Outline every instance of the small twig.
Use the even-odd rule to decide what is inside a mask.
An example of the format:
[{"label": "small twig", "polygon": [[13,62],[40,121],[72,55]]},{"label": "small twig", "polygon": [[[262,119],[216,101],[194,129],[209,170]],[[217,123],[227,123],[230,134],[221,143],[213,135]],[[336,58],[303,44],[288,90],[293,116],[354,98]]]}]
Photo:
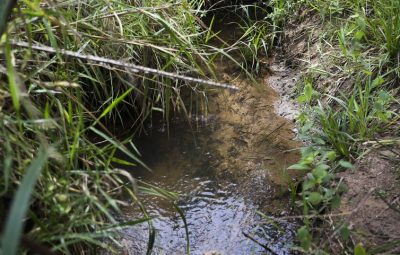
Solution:
[{"label": "small twig", "polygon": [[134,72],[142,72],[146,74],[149,73],[160,76],[162,76],[177,80],[181,80],[193,83],[198,83],[210,86],[237,91],[239,88],[235,86],[229,84],[216,82],[182,75],[175,73],[168,72],[143,66],[138,65],[97,56],[93,55],[87,55],[72,51],[63,49],[56,49],[51,47],[39,45],[30,45],[28,42],[12,41],[11,44],[16,46],[33,49],[34,50],[52,53],[56,54],[56,53],[75,58],[82,59],[88,61],[92,61],[121,67],[126,68]]},{"label": "small twig", "polygon": [[324,214],[320,215],[316,214],[310,215],[302,215],[284,216],[278,217],[274,220],[288,220],[293,219],[291,220],[300,219],[298,220],[305,219],[323,219],[331,217],[340,217],[350,215],[355,211],[353,209],[352,211],[348,211],[340,213],[330,214]]},{"label": "small twig", "polygon": [[288,123],[286,122],[283,123],[268,134],[266,135],[264,139],[266,139],[271,135],[282,128],[284,126]]},{"label": "small twig", "polygon": [[396,200],[399,200],[400,197],[398,197],[391,202],[387,201],[384,197],[384,196],[378,193],[378,197],[391,209],[398,213],[400,213],[400,210],[393,205],[394,204],[398,201]]},{"label": "small twig", "polygon": [[389,139],[375,140],[367,141],[362,143],[362,145],[368,145],[377,146],[381,145],[382,146],[389,145],[400,144],[400,139],[396,138],[394,139]]},{"label": "small twig", "polygon": [[266,140],[274,133],[279,130],[288,123],[285,122],[283,123],[269,133],[261,138],[257,143],[258,144],[259,144],[265,140]]},{"label": "small twig", "polygon": [[244,236],[252,241],[265,249],[271,253],[271,254],[276,255],[278,254],[272,250],[272,249],[265,245],[261,243],[253,237],[252,236],[248,234],[243,231],[242,232],[242,233]]}]

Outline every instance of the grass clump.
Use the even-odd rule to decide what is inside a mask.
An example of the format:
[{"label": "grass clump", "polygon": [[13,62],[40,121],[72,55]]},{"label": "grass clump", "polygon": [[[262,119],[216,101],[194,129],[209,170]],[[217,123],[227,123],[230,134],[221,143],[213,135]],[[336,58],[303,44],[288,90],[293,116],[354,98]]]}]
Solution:
[{"label": "grass clump", "polygon": [[[69,254],[82,254],[94,251],[98,248],[114,251],[118,244],[118,229],[149,220],[144,205],[137,197],[137,185],[128,172],[120,169],[115,165],[132,165],[143,164],[140,160],[131,135],[142,128],[155,111],[161,112],[167,122],[174,111],[188,112],[182,92],[196,94],[203,90],[201,86],[149,72],[135,72],[131,69],[114,63],[130,63],[183,76],[204,76],[212,73],[212,52],[203,45],[207,32],[197,23],[201,2],[148,0],[144,1],[35,1],[26,0],[18,2],[12,10],[2,9],[1,28],[6,32],[1,36],[0,48],[2,60],[0,64],[0,151],[2,174],[0,179],[2,223],[3,227],[2,246],[3,252],[11,255],[16,253],[21,237],[24,245],[19,251],[40,252],[36,249]],[[122,193],[129,193],[133,202],[142,208],[144,218],[121,223],[116,218],[125,202],[119,199]],[[158,193],[165,197],[174,198],[172,194],[157,188],[146,186],[140,190],[153,194]],[[87,56],[101,57],[115,61],[108,63],[95,60]],[[129,162],[116,157],[116,151],[127,155]],[[19,210],[18,217],[6,216]],[[149,240],[155,234],[150,229]],[[35,178],[25,179],[33,174]],[[121,127],[128,132],[120,132]],[[149,241],[149,251],[153,243]]]},{"label": "grass clump", "polygon": [[[365,248],[349,239],[349,226],[334,226],[328,221],[329,213],[340,204],[340,195],[344,190],[341,180],[335,177],[337,172],[349,168],[370,150],[366,145],[371,143],[384,145],[386,141],[394,143],[398,140],[397,123],[399,114],[398,95],[400,45],[399,15],[400,2],[395,0],[373,1],[357,1],[339,0],[335,1],[315,0],[304,0],[300,1],[287,1],[283,7],[277,3],[275,13],[289,13],[289,17],[283,20],[277,19],[276,24],[282,24],[278,30],[284,31],[286,23],[293,22],[290,16],[300,14],[295,24],[310,16],[315,23],[318,18],[322,28],[313,39],[307,42],[310,49],[316,51],[309,54],[317,57],[309,61],[310,65],[299,83],[299,95],[298,100],[303,107],[297,121],[300,127],[300,137],[309,144],[303,151],[301,161],[289,168],[304,172],[305,176],[301,184],[301,195],[298,202],[304,213],[304,226],[298,230],[299,250],[307,254],[328,254],[335,251],[330,250],[328,241],[318,237],[322,236],[342,240],[342,251],[347,253],[366,254]],[[335,231],[327,233],[327,225]]]},{"label": "grass clump", "polygon": [[[398,58],[400,51],[400,31],[398,30],[396,14],[400,9],[399,2],[388,0],[380,2],[372,1],[346,1],[305,1],[305,8],[311,8],[323,18],[326,31],[321,37],[327,44],[321,46],[325,56],[325,68],[314,68],[308,72],[309,78],[305,79],[304,91],[299,100],[310,107],[309,113],[304,112],[299,119],[303,124],[307,121],[316,121],[321,129],[321,133],[317,130],[313,133],[332,146],[342,155],[348,158],[357,157],[362,143],[374,138],[390,125],[390,119],[397,115],[396,110],[396,99],[399,67]],[[329,83],[322,87],[317,83],[323,79],[338,81],[334,83]],[[308,125],[304,131],[308,132],[312,125]],[[320,70],[325,70],[322,76]],[[326,95],[323,91],[329,91]]]}]

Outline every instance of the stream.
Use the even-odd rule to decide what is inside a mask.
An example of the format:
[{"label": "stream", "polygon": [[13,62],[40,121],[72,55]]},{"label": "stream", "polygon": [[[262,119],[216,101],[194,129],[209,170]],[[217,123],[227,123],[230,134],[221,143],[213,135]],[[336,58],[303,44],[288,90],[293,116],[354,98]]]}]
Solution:
[{"label": "stream", "polygon": [[[169,137],[162,131],[153,131],[152,135],[141,140],[139,146],[145,161],[152,170],[141,169],[133,174],[138,178],[150,184],[183,194],[176,204],[184,211],[189,230],[190,249],[192,254],[202,254],[206,252],[215,251],[219,254],[265,254],[265,248],[246,237],[250,236],[262,244],[266,244],[278,254],[289,254],[288,246],[292,241],[294,236],[292,223],[282,221],[278,228],[270,224],[263,224],[263,219],[255,213],[259,207],[248,194],[244,194],[241,190],[241,185],[234,177],[227,175],[220,177],[215,163],[219,158],[208,148],[213,127],[209,125],[194,133],[189,128],[177,127],[172,128]],[[155,196],[145,196],[148,213],[158,218],[153,221],[156,234],[154,254],[185,254],[186,241],[184,224],[178,213],[173,208],[170,202]],[[146,243],[148,236],[148,224],[144,223],[140,225],[126,229],[123,235],[128,254],[145,254],[147,248]],[[133,207],[124,212],[127,220],[136,218],[139,213],[138,207]],[[258,180],[252,179],[255,185],[263,185],[263,176],[257,176]],[[154,148],[154,140],[158,146]]]},{"label": "stream", "polygon": [[[295,175],[286,171],[287,167],[297,162],[299,158],[297,148],[301,147],[301,143],[295,139],[295,128],[292,120],[281,117],[276,112],[293,112],[293,109],[282,109],[282,99],[278,93],[270,87],[268,74],[260,75],[255,83],[242,74],[235,64],[222,58],[216,61],[216,66],[220,79],[241,88],[238,93],[219,89],[208,96],[208,106],[209,114],[188,122],[184,118],[172,120],[168,133],[165,126],[156,123],[149,133],[138,138],[135,143],[142,155],[142,159],[151,170],[134,168],[128,169],[134,177],[145,182],[179,194],[179,199],[175,202],[184,213],[189,233],[190,253],[195,255],[250,254],[295,254],[290,248],[294,241],[296,222],[286,220],[290,214],[290,196],[288,190],[288,184]],[[152,254],[186,254],[187,241],[184,221],[173,207],[172,202],[154,195],[142,194],[140,199],[145,203],[149,215],[154,218],[151,223],[155,230],[155,241]],[[121,234],[124,254],[146,254],[149,231],[149,223],[145,222],[123,230]],[[125,221],[136,219],[142,215],[137,205],[132,205],[123,212]],[[224,31],[231,37],[230,31]]]},{"label": "stream", "polygon": [[[274,104],[270,103],[274,96],[271,89],[262,90],[249,87],[241,92],[233,94],[229,92],[217,93],[210,102],[210,116],[198,126],[190,126],[181,120],[174,120],[168,134],[163,126],[152,129],[149,135],[144,135],[135,142],[142,155],[143,160],[151,170],[134,168],[130,171],[134,177],[145,182],[180,194],[177,204],[184,212],[188,228],[191,254],[267,254],[270,249],[276,254],[291,254],[290,247],[294,239],[295,222],[279,220],[280,216],[289,215],[288,209],[290,204],[287,183],[289,176],[284,170],[298,159],[297,153],[291,150],[299,144],[294,139],[292,123],[274,113]],[[153,254],[185,254],[186,238],[183,220],[174,209],[171,202],[160,197],[143,194],[141,198],[146,204],[149,216],[156,217],[152,222],[156,232]],[[146,254],[149,226],[147,222],[127,229],[122,233],[126,254]],[[138,206],[131,206],[124,211],[126,222],[136,218],[141,214]],[[267,214],[268,218],[261,217],[257,211]],[[235,84],[242,87],[249,84],[239,82]]]}]

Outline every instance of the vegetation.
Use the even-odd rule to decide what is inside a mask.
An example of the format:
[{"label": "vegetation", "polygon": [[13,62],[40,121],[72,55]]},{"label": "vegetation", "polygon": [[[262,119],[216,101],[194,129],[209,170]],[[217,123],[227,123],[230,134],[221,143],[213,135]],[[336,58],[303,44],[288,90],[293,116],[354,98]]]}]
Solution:
[{"label": "vegetation", "polygon": [[[161,113],[167,122],[174,111],[190,112],[181,96],[183,92],[196,94],[203,89],[198,84],[185,82],[181,76],[201,76],[212,74],[211,59],[216,54],[203,44],[208,33],[195,21],[202,13],[197,2],[153,1],[32,1],[20,1],[12,11],[6,31],[1,38],[1,51],[3,60],[0,65],[1,110],[0,114],[2,177],[0,181],[2,219],[6,218],[6,209],[10,207],[8,220],[1,223],[5,226],[2,236],[2,253],[15,255],[22,235],[24,249],[35,251],[35,243],[43,248],[52,247],[53,251],[68,254],[84,253],[88,248],[92,250],[98,247],[113,250],[116,230],[122,227],[150,220],[146,215],[146,210],[136,196],[136,189],[168,198],[175,197],[172,193],[144,184],[138,185],[127,172],[116,166],[141,164],[131,134],[140,131],[155,111]],[[129,193],[133,201],[141,206],[145,217],[129,222],[117,222],[116,217],[125,202],[119,199],[122,192]],[[1,24],[5,29],[5,22],[11,9],[1,6]],[[128,163],[115,155],[118,150],[131,159]],[[116,127],[130,130],[125,134],[112,132]],[[153,69],[133,69],[131,63]],[[167,75],[172,72],[181,79],[172,79]],[[148,237],[152,240],[154,234],[151,230]],[[153,244],[149,240],[149,253]],[[104,237],[110,238],[107,242],[102,241]],[[128,125],[125,119],[132,119]],[[11,5],[14,1],[5,1]]]},{"label": "vegetation", "polygon": [[[342,182],[335,179],[335,173],[353,167],[348,161],[355,161],[369,151],[363,144],[374,141],[379,144],[396,144],[398,134],[384,132],[394,126],[398,117],[398,93],[400,41],[399,19],[397,13],[400,9],[399,2],[390,0],[380,1],[345,1],[303,0],[305,1],[287,1],[281,12],[294,14],[304,10],[311,15],[318,15],[322,21],[323,31],[318,39],[323,66],[312,66],[304,76],[299,88],[300,94],[298,101],[306,107],[297,119],[300,128],[300,137],[310,145],[302,151],[302,157],[299,163],[289,167],[306,173],[302,186],[300,205],[303,209],[305,226],[298,230],[301,251],[308,254],[320,254],[331,253],[327,242],[317,237],[324,236],[335,236],[344,242],[346,252],[357,254],[367,254],[362,245],[349,242],[349,230],[347,225],[333,226],[326,219],[325,215],[340,204],[340,195],[345,189]],[[326,234],[329,228],[333,229],[333,233]],[[385,134],[386,138],[378,138],[380,134]],[[325,222],[329,227],[323,227]],[[284,22],[294,21],[289,19]]]},{"label": "vegetation", "polygon": [[[25,240],[37,243],[41,249],[70,254],[81,254],[97,248],[113,250],[118,246],[115,232],[124,227],[152,220],[147,215],[145,206],[136,196],[137,190],[173,199],[175,195],[160,188],[136,182],[127,172],[117,166],[142,164],[132,136],[142,130],[155,112],[160,112],[167,123],[174,112],[182,112],[188,115],[199,109],[206,109],[205,89],[199,82],[215,86],[228,86],[189,77],[215,78],[213,64],[217,56],[224,55],[239,64],[249,76],[260,71],[263,58],[268,57],[274,47],[280,47],[286,26],[301,10],[319,16],[325,28],[319,39],[325,67],[312,68],[305,74],[299,87],[298,101],[305,106],[298,119],[301,137],[309,146],[303,150],[301,160],[289,168],[305,172],[298,203],[304,214],[304,226],[298,229],[299,250],[307,254],[320,254],[329,253],[323,242],[315,238],[319,232],[314,227],[324,220],[323,215],[339,205],[344,186],[335,180],[335,173],[352,167],[352,163],[366,151],[362,144],[373,140],[398,120],[398,83],[400,76],[400,30],[400,1],[344,0],[274,0],[258,5],[235,5],[231,7],[241,20],[243,36],[234,43],[219,47],[208,44],[211,39],[219,38],[212,32],[213,18],[208,28],[200,19],[206,16],[203,1],[118,0],[114,1],[59,1],[21,0],[11,9],[15,1],[6,1],[0,9],[1,52],[0,75],[0,151],[2,174],[0,181],[0,214],[3,218],[2,249],[3,254],[16,254],[21,238],[25,249],[36,249]],[[129,194],[134,202],[140,205],[145,216],[130,222],[118,222],[116,216],[125,202],[119,199],[122,192]],[[356,254],[366,254],[362,245],[351,244],[345,248]],[[346,239],[349,229],[344,225],[335,229],[334,234]],[[340,81],[324,87],[318,83],[321,79]],[[150,254],[155,233],[150,228],[148,250]],[[193,95],[199,96],[199,105],[193,105],[188,99]],[[116,157],[116,152],[122,152],[130,158],[129,162]],[[398,142],[398,136],[384,139],[386,144]],[[116,134],[121,127],[131,130],[125,134]],[[229,53],[234,51],[238,53],[239,60]],[[132,120],[127,127],[126,119]]]}]

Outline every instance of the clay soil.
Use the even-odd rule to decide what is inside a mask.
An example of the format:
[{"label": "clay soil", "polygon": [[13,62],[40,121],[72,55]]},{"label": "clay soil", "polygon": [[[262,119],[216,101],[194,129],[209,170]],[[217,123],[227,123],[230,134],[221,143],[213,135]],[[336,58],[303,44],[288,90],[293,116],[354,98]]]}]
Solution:
[{"label": "clay soil", "polygon": [[400,156],[400,152],[399,148],[380,148],[368,154],[365,158],[358,160],[356,167],[352,170],[339,174],[340,177],[344,179],[348,187],[348,192],[343,195],[340,213],[349,214],[340,219],[347,223],[353,231],[353,241],[357,243],[361,242],[369,247],[377,253],[388,254],[400,254],[400,173],[399,168]]}]

